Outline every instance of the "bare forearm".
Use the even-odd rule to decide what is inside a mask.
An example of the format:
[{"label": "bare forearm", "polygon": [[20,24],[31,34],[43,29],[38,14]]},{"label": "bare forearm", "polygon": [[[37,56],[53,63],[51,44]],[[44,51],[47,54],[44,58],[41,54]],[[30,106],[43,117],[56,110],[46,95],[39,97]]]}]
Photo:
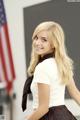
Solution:
[{"label": "bare forearm", "polygon": [[67,89],[69,90],[69,93],[72,98],[80,105],[80,92],[77,88],[72,90],[70,89],[72,88]]},{"label": "bare forearm", "polygon": [[32,114],[25,118],[27,119],[24,120],[38,120],[48,112],[49,111],[43,108],[44,107],[40,107],[33,112],[32,113]]},{"label": "bare forearm", "polygon": [[72,96],[75,101],[80,105],[80,91],[76,90],[76,91],[73,96]]},{"label": "bare forearm", "polygon": [[73,78],[72,81],[71,79],[68,85],[67,83],[67,88],[70,95],[80,106],[80,92],[76,86]]}]

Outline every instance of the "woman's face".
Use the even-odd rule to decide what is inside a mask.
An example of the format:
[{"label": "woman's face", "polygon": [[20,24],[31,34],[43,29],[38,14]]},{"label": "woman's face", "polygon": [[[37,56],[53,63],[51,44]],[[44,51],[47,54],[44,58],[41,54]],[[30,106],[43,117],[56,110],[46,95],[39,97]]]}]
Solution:
[{"label": "woman's face", "polygon": [[36,53],[37,54],[43,56],[48,53],[52,52],[53,50],[51,46],[51,44],[49,40],[48,41],[48,36],[47,32],[49,31],[42,31],[38,33],[33,40],[33,43],[34,49]]}]

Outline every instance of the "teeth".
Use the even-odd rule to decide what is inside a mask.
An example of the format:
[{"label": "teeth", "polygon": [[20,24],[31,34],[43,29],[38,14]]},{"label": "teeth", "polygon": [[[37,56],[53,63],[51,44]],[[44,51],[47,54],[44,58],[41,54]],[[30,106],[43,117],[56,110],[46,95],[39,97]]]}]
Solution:
[{"label": "teeth", "polygon": [[42,48],[36,48],[39,49],[44,49]]}]

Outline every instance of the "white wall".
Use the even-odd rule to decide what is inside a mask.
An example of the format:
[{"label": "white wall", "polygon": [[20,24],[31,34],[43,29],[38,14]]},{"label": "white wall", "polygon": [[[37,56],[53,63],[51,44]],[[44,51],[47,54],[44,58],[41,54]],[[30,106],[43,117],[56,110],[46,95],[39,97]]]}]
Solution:
[{"label": "white wall", "polygon": [[[21,114],[22,113],[21,106],[22,91],[25,79],[26,79],[26,73],[25,56],[24,39],[24,35],[23,18],[23,8],[34,4],[38,4],[37,3],[46,1],[48,0],[4,0],[6,11],[8,23],[10,37],[12,49],[14,62],[15,64],[16,75],[16,79],[14,83],[14,92],[15,90],[17,97],[15,101],[14,99],[14,105],[13,109],[14,113],[14,119],[12,120],[20,120]],[[70,101],[66,101],[66,103],[70,110],[76,115],[80,114],[79,113],[79,109],[78,109],[76,104],[74,102]],[[76,107],[77,109],[74,108]]]}]

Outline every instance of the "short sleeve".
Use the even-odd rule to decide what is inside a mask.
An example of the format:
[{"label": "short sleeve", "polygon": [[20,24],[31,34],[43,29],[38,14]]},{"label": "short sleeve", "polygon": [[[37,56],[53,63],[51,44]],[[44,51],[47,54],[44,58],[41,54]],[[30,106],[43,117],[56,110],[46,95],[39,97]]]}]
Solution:
[{"label": "short sleeve", "polygon": [[46,70],[45,67],[39,66],[35,69],[34,76],[34,82],[38,83],[42,83],[50,85],[50,79],[49,74]]}]

